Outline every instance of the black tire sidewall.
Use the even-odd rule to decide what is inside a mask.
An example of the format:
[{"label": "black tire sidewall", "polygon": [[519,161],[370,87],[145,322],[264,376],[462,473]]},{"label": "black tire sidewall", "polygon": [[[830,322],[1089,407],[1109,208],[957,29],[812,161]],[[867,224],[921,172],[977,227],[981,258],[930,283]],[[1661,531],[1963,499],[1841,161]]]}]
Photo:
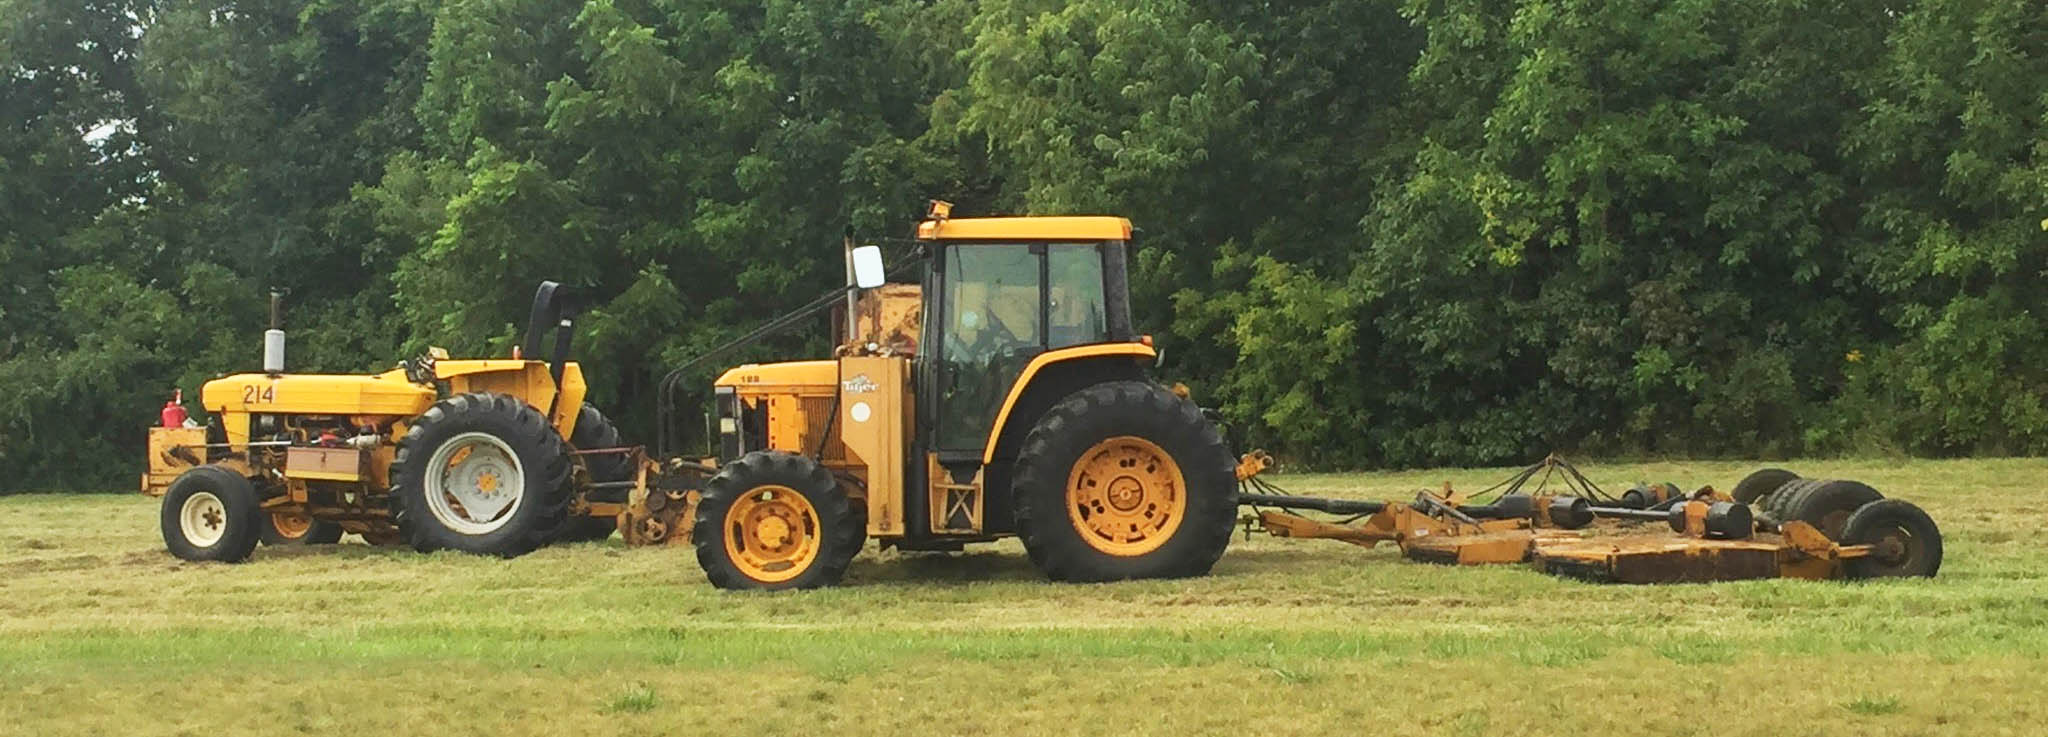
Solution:
[{"label": "black tire sidewall", "polygon": [[1813,488],[1821,484],[1821,480],[1802,478],[1787,482],[1764,496],[1758,505],[1761,509],[1765,518],[1774,523],[1780,523],[1791,518],[1787,514],[1793,503]]},{"label": "black tire sidewall", "polygon": [[[865,527],[844,490],[825,468],[807,457],[776,451],[754,451],[725,466],[705,484],[692,521],[692,542],[698,562],[713,585],[721,589],[752,590],[809,589],[840,583],[850,562],[864,544]],[[754,490],[767,485],[783,486],[803,496],[818,516],[820,546],[808,569],[786,581],[767,582],[750,577],[737,567],[726,548],[727,516],[735,501]]]},{"label": "black tire sidewall", "polygon": [[[594,406],[585,402],[580,410],[577,422],[569,440],[570,445],[579,450],[619,447],[624,445],[620,431]],[[591,480],[597,482],[630,480],[636,474],[629,457],[621,454],[581,456]]]},{"label": "black tire sidewall", "polygon": [[[251,482],[235,472],[216,466],[195,467],[183,473],[167,488],[160,511],[160,527],[168,550],[176,557],[190,561],[240,562],[247,559],[257,545],[261,527],[268,524]],[[221,501],[226,518],[222,537],[210,546],[196,546],[183,534],[181,518],[184,504],[192,496],[201,492],[211,493]]]},{"label": "black tire sidewall", "polygon": [[1925,546],[1922,564],[1919,570],[1892,570],[1873,557],[1850,558],[1845,567],[1850,579],[1909,576],[1934,576],[1938,571],[1943,557],[1943,543],[1938,527],[1924,510],[1903,500],[1885,499],[1864,505],[1856,510],[1845,524],[1844,543],[1854,545],[1877,543],[1884,531],[1894,528],[1905,528]]},{"label": "black tire sidewall", "polygon": [[[586,450],[619,447],[624,445],[621,435],[614,425],[594,405],[584,403],[579,413],[578,419],[569,441],[575,450]],[[629,457],[622,454],[579,455],[589,481],[599,483],[631,480],[638,474]],[[607,539],[616,531],[617,518],[573,514],[558,537],[559,542],[587,542]]]},{"label": "black tire sidewall", "polygon": [[[1049,410],[1027,436],[1018,458],[1013,489],[1018,532],[1037,567],[1056,580],[1093,582],[1130,579],[1187,577],[1207,574],[1221,555],[1236,527],[1236,481],[1228,451],[1217,429],[1191,403],[1150,382],[1121,381],[1098,384],[1073,393]],[[1130,435],[1151,442],[1170,456],[1181,472],[1186,503],[1180,525],[1160,547],[1136,557],[1111,555],[1092,546],[1070,520],[1067,484],[1073,468],[1086,452],[1106,439]]]},{"label": "black tire sidewall", "polygon": [[[1873,488],[1860,482],[1845,480],[1822,480],[1816,482],[1781,508],[1782,520],[1798,520],[1806,522],[1833,539],[1842,539],[1845,535],[1847,517],[1868,504],[1883,499],[1882,495]],[[1836,511],[1843,514],[1843,529],[1830,530],[1825,527],[1825,518]]]},{"label": "black tire sidewall", "polygon": [[1753,472],[1745,477],[1735,485],[1730,495],[1734,501],[1748,505],[1754,505],[1768,495],[1790,482],[1801,478],[1798,474],[1788,470],[1775,468],[1764,468]]},{"label": "black tire sidewall", "polygon": [[[518,556],[551,542],[560,534],[567,515],[569,454],[558,434],[535,409],[512,396],[484,393],[457,395],[441,401],[417,418],[401,441],[391,471],[393,513],[403,538],[421,553],[444,549],[489,555]],[[472,432],[487,433],[505,444],[519,460],[524,484],[523,497],[507,522],[491,532],[474,535],[454,531],[437,519],[427,504],[425,479],[432,457],[441,446],[457,436]]]}]

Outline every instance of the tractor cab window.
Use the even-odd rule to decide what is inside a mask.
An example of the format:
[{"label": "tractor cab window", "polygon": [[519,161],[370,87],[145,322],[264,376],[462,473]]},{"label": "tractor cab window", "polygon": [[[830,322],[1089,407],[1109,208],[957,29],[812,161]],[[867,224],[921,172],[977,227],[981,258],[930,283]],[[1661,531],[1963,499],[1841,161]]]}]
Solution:
[{"label": "tractor cab window", "polygon": [[1008,388],[1030,359],[1043,350],[1044,341],[1041,320],[1041,255],[1035,249],[1016,244],[952,245],[945,261],[941,360],[942,410],[938,418],[939,447],[947,449],[980,448]]},{"label": "tractor cab window", "polygon": [[1025,365],[1047,349],[1113,340],[1111,300],[1105,289],[1112,256],[1101,243],[964,243],[946,247],[942,272],[943,316],[938,323],[940,400],[936,418],[938,448],[946,450],[979,450],[986,443],[994,418]]},{"label": "tractor cab window", "polygon": [[1048,348],[1109,341],[1102,246],[1095,244],[1050,244],[1047,249],[1048,271]]}]

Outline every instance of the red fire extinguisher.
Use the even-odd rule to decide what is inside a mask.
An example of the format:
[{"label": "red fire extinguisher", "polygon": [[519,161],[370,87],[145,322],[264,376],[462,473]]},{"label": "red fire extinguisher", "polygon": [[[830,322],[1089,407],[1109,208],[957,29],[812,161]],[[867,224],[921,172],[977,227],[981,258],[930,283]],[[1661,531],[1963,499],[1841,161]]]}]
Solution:
[{"label": "red fire extinguisher", "polygon": [[176,428],[183,427],[188,418],[188,413],[182,405],[182,389],[174,389],[173,398],[165,404],[161,412],[162,427],[169,428]]}]

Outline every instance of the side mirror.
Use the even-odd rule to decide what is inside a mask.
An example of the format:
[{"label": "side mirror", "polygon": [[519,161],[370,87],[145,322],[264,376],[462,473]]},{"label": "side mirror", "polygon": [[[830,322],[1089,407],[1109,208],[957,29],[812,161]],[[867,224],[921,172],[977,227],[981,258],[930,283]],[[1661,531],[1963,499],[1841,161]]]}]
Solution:
[{"label": "side mirror", "polygon": [[863,289],[872,289],[883,285],[885,281],[885,269],[880,248],[877,246],[869,245],[854,248],[851,252],[854,280],[854,286]]}]

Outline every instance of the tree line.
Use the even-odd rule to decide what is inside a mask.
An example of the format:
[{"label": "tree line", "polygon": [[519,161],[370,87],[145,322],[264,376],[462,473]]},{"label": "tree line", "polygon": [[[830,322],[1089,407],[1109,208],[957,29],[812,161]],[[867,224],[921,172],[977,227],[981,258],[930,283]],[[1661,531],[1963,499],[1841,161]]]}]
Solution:
[{"label": "tree line", "polygon": [[[2048,450],[2048,289],[2048,6],[2035,0],[1373,0],[1310,2],[960,0],[0,0],[0,489],[123,487],[140,467],[141,435],[171,391],[256,365],[269,288],[288,289],[293,370],[378,371],[433,344],[471,355],[507,353],[540,278],[590,286],[577,352],[598,402],[633,434],[651,432],[656,381],[669,367],[839,283],[842,233],[900,248],[928,196],[955,201],[957,213],[1113,213],[1135,220],[1133,312],[1168,352],[1163,372],[1222,410],[1245,441],[1314,467],[1511,463],[1555,449],[1604,454],[1784,455],[1801,453],[2036,454]],[[819,355],[824,338],[800,335],[758,348],[751,359]]]}]

